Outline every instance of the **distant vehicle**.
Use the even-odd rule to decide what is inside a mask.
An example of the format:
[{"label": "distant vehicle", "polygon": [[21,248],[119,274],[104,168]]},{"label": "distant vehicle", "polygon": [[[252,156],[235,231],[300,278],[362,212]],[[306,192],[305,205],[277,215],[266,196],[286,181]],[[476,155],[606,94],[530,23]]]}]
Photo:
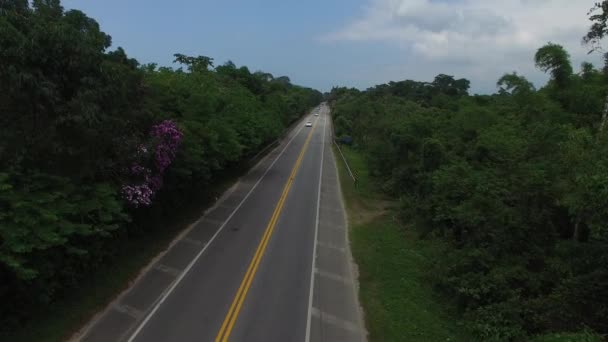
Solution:
[{"label": "distant vehicle", "polygon": [[316,113],[313,115],[318,116],[319,116],[319,113]]},{"label": "distant vehicle", "polygon": [[307,121],[305,126],[308,127],[312,127],[312,122],[308,121],[308,123]]}]

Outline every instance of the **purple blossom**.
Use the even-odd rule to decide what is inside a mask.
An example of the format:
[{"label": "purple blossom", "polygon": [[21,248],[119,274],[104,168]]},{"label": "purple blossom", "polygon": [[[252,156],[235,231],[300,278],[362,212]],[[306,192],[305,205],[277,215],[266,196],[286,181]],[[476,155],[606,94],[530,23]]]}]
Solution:
[{"label": "purple blossom", "polygon": [[142,154],[146,154],[148,151],[145,145],[140,145],[138,148],[138,153]]},{"label": "purple blossom", "polygon": [[172,120],[166,120],[152,127],[150,134],[153,137],[159,140],[159,141],[154,154],[156,167],[161,175],[171,163],[174,158],[182,138],[183,135]]},{"label": "purple blossom", "polygon": [[149,187],[147,184],[141,184],[139,185],[124,185],[122,188],[122,193],[125,199],[128,202],[135,207],[145,206],[149,206],[151,203],[151,199],[153,195],[153,191]]},{"label": "purple blossom", "polygon": [[155,175],[147,179],[147,180],[149,187],[155,192],[159,190],[161,188],[163,183],[161,175]]},{"label": "purple blossom", "polygon": [[[129,171],[132,176],[143,177],[143,183],[136,185],[124,185],[122,189],[123,196],[127,202],[136,207],[145,206],[149,206],[155,194],[162,186],[164,173],[175,157],[183,136],[183,134],[172,120],[165,120],[151,128],[150,135],[155,141],[156,145],[153,154],[155,170],[143,166],[138,162],[133,163]],[[136,158],[141,159],[148,155],[148,150],[144,144],[137,147]]]},{"label": "purple blossom", "polygon": [[131,167],[130,171],[131,175],[136,176],[141,176],[139,175],[148,176],[151,172],[151,170],[138,164],[136,164],[134,163]]}]

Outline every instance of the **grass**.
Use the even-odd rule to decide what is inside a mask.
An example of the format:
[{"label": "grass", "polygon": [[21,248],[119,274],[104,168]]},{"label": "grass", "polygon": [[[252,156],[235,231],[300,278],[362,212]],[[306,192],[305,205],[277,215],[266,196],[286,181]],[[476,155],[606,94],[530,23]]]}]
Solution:
[{"label": "grass", "polygon": [[465,333],[457,318],[449,313],[434,294],[426,277],[426,271],[434,257],[441,251],[440,241],[419,239],[416,233],[407,230],[395,219],[396,203],[382,195],[370,177],[366,164],[361,154],[354,150],[346,147],[343,152],[357,179],[357,187],[353,184],[339,154],[336,149],[341,185],[348,212],[353,257],[359,266],[360,298],[364,311],[370,341],[472,341],[473,339]]}]

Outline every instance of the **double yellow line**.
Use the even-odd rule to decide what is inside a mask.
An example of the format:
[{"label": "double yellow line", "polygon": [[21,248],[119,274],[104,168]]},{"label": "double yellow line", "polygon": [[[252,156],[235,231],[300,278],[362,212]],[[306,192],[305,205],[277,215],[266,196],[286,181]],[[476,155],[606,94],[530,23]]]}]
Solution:
[{"label": "double yellow line", "polygon": [[229,310],[215,339],[216,342],[227,342],[230,335],[235,324],[254,277],[256,273],[267,245],[273,232],[287,197],[310,141],[317,123],[315,122],[302,148],[290,175],[288,180],[285,185],[283,191],[265,231],[237,292]]}]

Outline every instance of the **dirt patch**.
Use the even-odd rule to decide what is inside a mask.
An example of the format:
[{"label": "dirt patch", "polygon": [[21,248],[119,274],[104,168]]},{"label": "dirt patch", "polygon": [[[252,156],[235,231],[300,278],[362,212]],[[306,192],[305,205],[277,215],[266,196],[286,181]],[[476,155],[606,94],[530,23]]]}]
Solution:
[{"label": "dirt patch", "polygon": [[362,225],[370,222],[379,217],[386,215],[395,208],[396,208],[398,203],[396,201],[371,199],[367,200],[364,200],[360,198],[355,198],[351,203],[351,210],[350,219],[352,224],[357,225]]}]

